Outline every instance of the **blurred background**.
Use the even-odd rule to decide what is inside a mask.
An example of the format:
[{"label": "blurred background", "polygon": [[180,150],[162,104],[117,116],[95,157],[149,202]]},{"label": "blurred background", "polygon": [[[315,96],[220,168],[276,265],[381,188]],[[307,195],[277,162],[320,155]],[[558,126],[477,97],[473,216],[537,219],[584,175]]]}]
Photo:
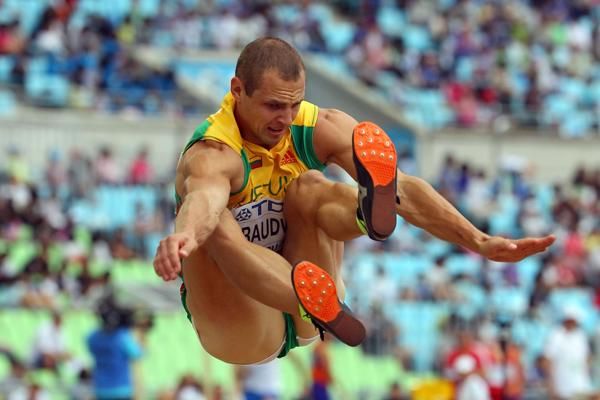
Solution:
[{"label": "blurred background", "polygon": [[[169,399],[499,399],[590,399],[600,386],[600,4],[594,0],[350,0],[346,1],[158,0],[0,0],[0,371],[0,399],[73,399],[106,398]],[[477,255],[435,239],[401,220],[393,237],[381,244],[363,238],[347,244],[344,266],[348,304],[365,320],[369,335],[361,348],[348,348],[332,340],[292,352],[292,356],[259,368],[234,368],[210,357],[202,350],[179,302],[178,283],[165,284],[154,275],[151,262],[158,240],[172,230],[174,205],[172,181],[179,152],[198,124],[217,108],[228,87],[240,48],[254,38],[269,34],[288,40],[302,52],[307,68],[307,99],[323,107],[335,107],[382,125],[397,143],[401,170],[424,177],[480,228],[491,234],[512,236],[556,234],[557,242],[548,253],[515,264],[488,262]],[[118,347],[125,356],[108,371],[98,371],[98,361]],[[94,388],[91,375],[102,376],[104,392]],[[334,179],[348,180],[337,168],[326,171]],[[122,332],[115,338],[102,332]]]}]

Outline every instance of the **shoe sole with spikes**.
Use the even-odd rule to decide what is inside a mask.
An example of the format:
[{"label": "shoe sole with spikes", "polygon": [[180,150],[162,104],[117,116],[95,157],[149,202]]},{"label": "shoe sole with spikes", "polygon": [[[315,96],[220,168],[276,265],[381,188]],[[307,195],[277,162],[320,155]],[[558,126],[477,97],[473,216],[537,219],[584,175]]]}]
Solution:
[{"label": "shoe sole with spikes", "polygon": [[352,144],[353,148],[353,159],[357,172],[357,177],[359,188],[359,206],[370,238],[380,241],[387,239],[393,232],[396,226],[397,153],[392,141],[382,128],[371,122],[361,122],[354,128]]},{"label": "shoe sole with spikes", "polygon": [[347,306],[339,301],[335,284],[332,277],[325,271],[313,263],[306,261],[302,261],[294,266],[292,270],[292,283],[298,300],[316,327],[328,332],[349,346],[357,346],[364,340],[366,333],[364,325],[355,317]]}]

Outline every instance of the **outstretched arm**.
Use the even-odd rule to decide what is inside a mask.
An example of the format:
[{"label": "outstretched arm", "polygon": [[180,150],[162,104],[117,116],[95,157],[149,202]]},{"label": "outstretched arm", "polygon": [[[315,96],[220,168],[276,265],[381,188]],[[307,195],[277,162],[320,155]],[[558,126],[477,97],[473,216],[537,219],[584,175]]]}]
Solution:
[{"label": "outstretched arm", "polygon": [[[397,195],[400,201],[397,205],[397,211],[406,221],[427,231],[440,239],[465,247],[495,261],[518,261],[530,255],[543,251],[555,241],[553,235],[540,238],[527,238],[515,240],[490,236],[480,231],[463,216],[429,184],[422,179],[404,174],[398,170]],[[338,110],[324,109],[320,111],[314,134],[314,146],[317,157],[323,162],[338,164],[356,180],[356,171],[352,156],[352,131],[358,122],[350,116]]]},{"label": "outstretched arm", "polygon": [[181,269],[180,259],[189,256],[194,250],[203,245],[210,236],[218,224],[221,214],[227,205],[232,185],[232,179],[239,171],[243,171],[240,158],[230,148],[225,145],[209,141],[197,143],[188,150],[181,159],[177,169],[176,190],[183,200],[175,220],[175,233],[163,238],[158,247],[154,261],[155,272],[165,280],[174,280]]}]

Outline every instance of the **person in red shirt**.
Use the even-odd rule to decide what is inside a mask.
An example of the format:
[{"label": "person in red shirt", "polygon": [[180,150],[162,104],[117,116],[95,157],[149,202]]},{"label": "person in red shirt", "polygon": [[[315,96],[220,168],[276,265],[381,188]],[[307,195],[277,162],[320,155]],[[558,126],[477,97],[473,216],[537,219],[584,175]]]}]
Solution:
[{"label": "person in red shirt", "polygon": [[146,148],[142,148],[134,160],[130,168],[129,175],[129,182],[133,184],[146,184],[151,183],[153,177],[153,173],[152,168],[148,160],[148,151]]},{"label": "person in red shirt", "polygon": [[332,383],[333,379],[330,370],[330,365],[328,351],[328,346],[329,340],[319,342],[315,347],[313,354],[311,372],[313,381],[311,391],[311,400],[327,400],[331,399],[328,389],[328,386]]}]

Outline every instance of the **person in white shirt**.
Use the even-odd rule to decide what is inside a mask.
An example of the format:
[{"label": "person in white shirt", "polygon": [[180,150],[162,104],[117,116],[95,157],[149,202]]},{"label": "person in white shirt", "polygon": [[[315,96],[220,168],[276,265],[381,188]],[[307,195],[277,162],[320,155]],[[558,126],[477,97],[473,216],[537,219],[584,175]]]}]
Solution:
[{"label": "person in white shirt", "polygon": [[486,382],[476,370],[476,360],[471,356],[466,354],[458,357],[454,364],[455,371],[459,377],[456,389],[456,400],[490,400],[490,390],[488,385]]},{"label": "person in white shirt", "polygon": [[544,348],[544,355],[547,361],[548,370],[549,388],[552,398],[563,400],[580,399],[591,394],[591,381],[589,367],[590,348],[588,338],[579,325],[582,316],[580,309],[569,307],[564,310],[562,324],[554,329],[549,335]]},{"label": "person in white shirt", "polygon": [[66,343],[62,326],[62,316],[57,312],[53,312],[51,321],[40,326],[36,335],[33,351],[33,356],[34,366],[38,368],[46,368],[56,370],[60,362],[70,358],[66,347]]},{"label": "person in white shirt", "polygon": [[242,395],[239,399],[250,400],[276,400],[281,398],[282,392],[282,386],[279,359],[275,359],[267,363],[241,366],[236,366],[236,374]]}]

